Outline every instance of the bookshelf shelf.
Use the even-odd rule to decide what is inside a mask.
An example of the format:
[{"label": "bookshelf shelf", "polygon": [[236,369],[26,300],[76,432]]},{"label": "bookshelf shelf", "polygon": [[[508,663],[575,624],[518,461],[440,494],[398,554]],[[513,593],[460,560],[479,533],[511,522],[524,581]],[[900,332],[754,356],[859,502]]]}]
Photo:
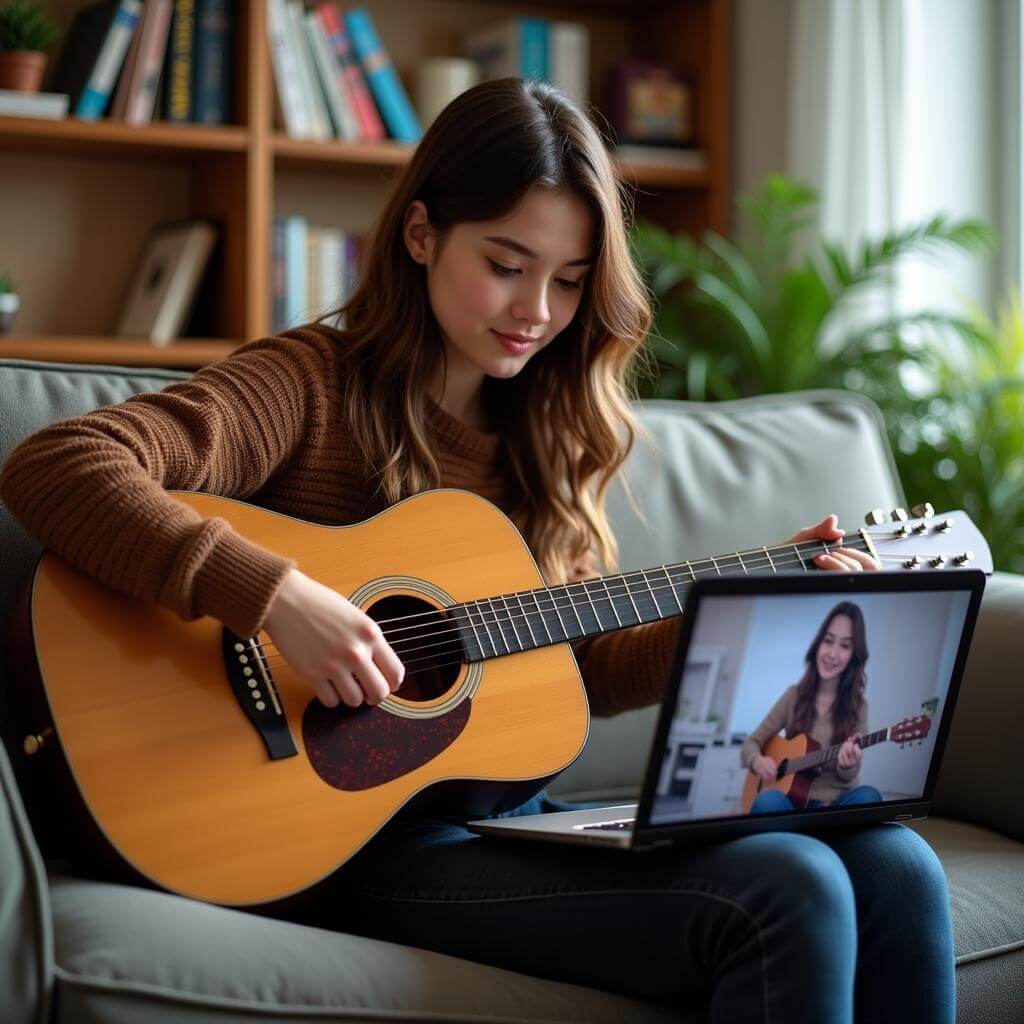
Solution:
[{"label": "bookshelf shelf", "polygon": [[[238,340],[187,340],[164,348],[104,336],[115,323],[133,263],[154,226],[165,221],[201,217],[215,220],[223,229],[197,331],[212,339],[253,339],[272,330],[274,217],[293,215],[356,234],[366,231],[414,148],[394,142],[361,143],[296,140],[285,136],[275,111],[275,83],[268,44],[265,0],[236,5],[233,109],[241,124],[218,127],[157,122],[141,128],[106,119],[96,122],[0,117],[0,220],[10,229],[0,233],[0,266],[23,287],[17,337],[0,338],[0,356],[127,365],[196,367],[229,354]],[[603,116],[603,84],[611,67],[623,60],[666,62],[687,68],[695,83],[696,141],[705,158],[703,166],[678,166],[667,160],[622,160],[618,169],[623,181],[636,186],[635,213],[673,230],[700,233],[709,228],[728,236],[731,213],[731,146],[732,0],[529,0],[520,11],[539,17],[575,19],[587,24],[591,37],[591,99]],[[459,52],[464,33],[511,14],[502,0],[366,0],[409,95],[422,58]],[[65,29],[89,0],[56,0],[58,20]],[[103,260],[97,260],[97,240],[103,240]]]},{"label": "bookshelf shelf", "polygon": [[209,154],[242,153],[248,149],[248,133],[245,128],[233,126],[211,127],[158,122],[141,128],[107,120],[92,122],[71,118],[59,120],[18,117],[0,117],[0,146],[15,148],[20,152],[52,152],[81,155],[140,157],[202,157]]},{"label": "bookshelf shelf", "polygon": [[141,341],[93,337],[48,337],[13,336],[0,338],[0,358],[13,358],[49,362],[94,363],[129,366],[168,367],[194,369],[225,358],[241,343],[232,341],[191,339],[183,339],[167,346],[157,346]]}]

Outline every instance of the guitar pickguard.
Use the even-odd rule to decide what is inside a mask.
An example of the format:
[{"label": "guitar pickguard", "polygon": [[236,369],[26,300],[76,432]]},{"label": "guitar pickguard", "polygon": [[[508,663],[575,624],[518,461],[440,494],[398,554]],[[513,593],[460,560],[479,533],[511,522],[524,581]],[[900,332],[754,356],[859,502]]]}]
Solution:
[{"label": "guitar pickguard", "polygon": [[427,718],[405,718],[373,706],[327,708],[317,700],[309,702],[302,719],[303,741],[312,766],[321,779],[339,790],[354,791],[369,789],[406,774],[427,763],[451,745],[464,730],[471,712],[471,699],[465,699],[446,714]]}]

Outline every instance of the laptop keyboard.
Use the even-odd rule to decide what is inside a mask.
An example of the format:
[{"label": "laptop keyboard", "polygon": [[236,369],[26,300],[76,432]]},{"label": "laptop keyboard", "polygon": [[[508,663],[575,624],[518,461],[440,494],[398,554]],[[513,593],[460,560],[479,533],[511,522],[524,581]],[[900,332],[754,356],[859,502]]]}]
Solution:
[{"label": "laptop keyboard", "polygon": [[573,827],[578,830],[616,830],[631,829],[635,824],[635,818],[617,819],[616,820],[601,822],[582,824]]}]

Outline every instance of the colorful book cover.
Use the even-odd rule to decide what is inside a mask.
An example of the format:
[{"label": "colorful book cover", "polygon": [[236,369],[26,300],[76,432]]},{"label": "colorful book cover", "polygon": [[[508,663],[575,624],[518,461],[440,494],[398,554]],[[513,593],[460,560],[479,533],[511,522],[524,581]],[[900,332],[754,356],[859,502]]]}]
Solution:
[{"label": "colorful book cover", "polygon": [[175,123],[187,123],[191,121],[193,108],[192,69],[195,32],[195,0],[175,0],[167,52],[163,115],[165,120]]},{"label": "colorful book cover", "polygon": [[328,39],[343,70],[351,105],[359,122],[360,138],[365,141],[378,141],[386,138],[386,130],[369,90],[358,60],[352,50],[341,13],[337,5],[332,3],[322,3],[317,11],[327,31]]},{"label": "colorful book cover", "polygon": [[75,116],[87,120],[96,120],[103,116],[111,97],[113,89],[123,65],[142,12],[142,0],[121,0],[91,74],[75,108]]},{"label": "colorful book cover", "polygon": [[196,15],[195,57],[193,73],[193,120],[198,123],[217,125],[226,124],[231,121],[232,47],[234,31],[234,16],[232,0],[197,0]]},{"label": "colorful book cover", "polygon": [[382,46],[371,16],[365,8],[358,7],[344,12],[344,19],[352,47],[360,61],[376,103],[391,136],[402,143],[417,143],[422,135],[421,125],[387,52]]}]

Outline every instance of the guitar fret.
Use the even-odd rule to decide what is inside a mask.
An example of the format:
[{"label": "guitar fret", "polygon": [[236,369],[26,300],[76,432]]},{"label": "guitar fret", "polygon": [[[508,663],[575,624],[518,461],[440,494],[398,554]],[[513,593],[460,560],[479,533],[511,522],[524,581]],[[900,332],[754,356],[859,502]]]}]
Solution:
[{"label": "guitar fret", "polygon": [[554,610],[560,625],[563,636],[563,640],[568,640],[570,635],[565,626],[565,623],[553,591],[551,588],[547,588],[548,594],[551,600],[553,610]]},{"label": "guitar fret", "polygon": [[490,625],[486,618],[480,601],[474,602],[481,617],[481,624],[485,631],[491,647],[491,657],[495,656],[499,653],[490,629]]},{"label": "guitar fret", "polygon": [[741,568],[742,568],[745,575],[749,575],[749,572],[744,562],[743,563],[742,555],[737,551],[736,557]]},{"label": "guitar fret", "polygon": [[678,610],[681,613],[683,609],[673,582],[666,566],[660,566],[665,575],[668,582],[670,591],[675,602]]},{"label": "guitar fret", "polygon": [[586,630],[576,609],[576,606],[569,591],[567,586],[563,586],[562,589],[565,596],[568,600],[570,606],[579,626],[581,636],[586,635]]},{"label": "guitar fret", "polygon": [[[570,600],[573,600],[574,608],[578,609],[582,609],[584,614],[589,613],[593,614],[596,631],[600,632],[602,628],[599,617],[588,592],[582,581],[580,581],[569,586],[575,586],[582,589],[584,595],[589,603],[589,608],[586,602],[577,604],[574,600],[570,590]],[[577,617],[581,622],[581,627],[585,635],[595,634],[595,628],[584,625],[579,611],[577,609]]]},{"label": "guitar fret", "polygon": [[608,596],[608,600],[616,620],[617,626],[621,627],[623,624],[616,607],[614,599],[608,587],[606,580],[603,578],[600,580]]},{"label": "guitar fret", "polygon": [[530,636],[532,647],[537,648],[538,644],[524,606],[523,605],[521,596],[518,594],[513,595],[516,599],[520,608],[521,616],[525,623]]},{"label": "guitar fret", "polygon": [[532,596],[540,622],[544,629],[548,643],[553,643],[552,638],[538,600],[535,591],[528,596]]},{"label": "guitar fret", "polygon": [[626,587],[626,593],[637,617],[638,624],[644,621],[635,602],[630,585],[624,575],[622,578]]},{"label": "guitar fret", "polygon": [[[472,632],[481,658],[486,657],[486,651],[483,645],[475,623],[468,603],[461,606],[466,614],[466,618]],[[471,657],[469,660],[478,660]]]},{"label": "guitar fret", "polygon": [[762,549],[767,557],[771,570],[777,574],[777,570],[769,552],[766,546],[762,548]]},{"label": "guitar fret", "polygon": [[800,551],[798,544],[794,544],[793,548],[801,565],[802,569],[806,572],[809,571]]},{"label": "guitar fret", "polygon": [[717,562],[713,556],[710,556],[710,560],[718,576],[722,575],[717,563]]},{"label": "guitar fret", "polygon": [[497,613],[497,610],[494,605],[494,599],[488,599],[488,604],[491,612],[494,617],[492,620],[497,627],[500,638],[505,649],[506,654],[512,653],[511,649],[508,644],[504,629]]}]

